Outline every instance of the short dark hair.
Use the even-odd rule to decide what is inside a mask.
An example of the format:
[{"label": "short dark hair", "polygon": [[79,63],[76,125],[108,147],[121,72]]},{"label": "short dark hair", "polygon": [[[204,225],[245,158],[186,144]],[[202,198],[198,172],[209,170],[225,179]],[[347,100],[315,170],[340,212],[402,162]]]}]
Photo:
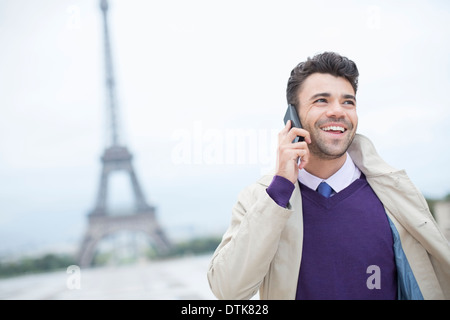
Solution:
[{"label": "short dark hair", "polygon": [[330,74],[339,77],[344,77],[350,82],[356,94],[358,83],[358,79],[359,73],[356,65],[353,61],[334,52],[324,52],[307,59],[307,60],[298,64],[292,71],[287,84],[286,95],[288,104],[291,104],[298,107],[298,93],[303,83],[307,77],[314,73],[319,73]]}]

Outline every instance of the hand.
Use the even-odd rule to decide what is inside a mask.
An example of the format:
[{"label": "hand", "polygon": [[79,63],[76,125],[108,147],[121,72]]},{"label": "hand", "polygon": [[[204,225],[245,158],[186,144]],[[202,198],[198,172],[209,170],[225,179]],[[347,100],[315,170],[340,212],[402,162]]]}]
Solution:
[{"label": "hand", "polygon": [[[278,136],[277,162],[276,167],[276,174],[290,180],[294,185],[298,178],[298,171],[306,165],[309,159],[309,150],[308,146],[311,142],[309,131],[295,127],[291,129],[291,120],[289,120],[284,128],[280,132]],[[301,136],[305,138],[305,141],[293,143],[292,142],[296,136]],[[300,164],[298,164],[298,158],[301,158]]]}]

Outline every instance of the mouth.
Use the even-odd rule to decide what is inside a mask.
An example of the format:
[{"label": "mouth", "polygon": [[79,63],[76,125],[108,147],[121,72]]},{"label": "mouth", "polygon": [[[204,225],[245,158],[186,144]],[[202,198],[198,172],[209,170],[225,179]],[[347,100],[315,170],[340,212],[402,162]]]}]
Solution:
[{"label": "mouth", "polygon": [[348,130],[344,127],[340,125],[327,125],[320,128],[320,129],[325,132],[332,134],[341,134],[347,131]]}]

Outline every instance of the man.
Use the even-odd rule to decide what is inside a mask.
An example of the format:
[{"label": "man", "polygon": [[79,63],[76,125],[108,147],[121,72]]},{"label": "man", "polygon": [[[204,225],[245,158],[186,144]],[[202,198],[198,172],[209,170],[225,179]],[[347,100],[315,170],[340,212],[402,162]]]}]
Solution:
[{"label": "man", "polygon": [[[295,106],[303,128],[292,127],[289,120],[279,134],[276,169],[273,174],[267,175],[241,192],[233,209],[231,222],[212,258],[207,275],[211,289],[219,299],[250,299],[259,291],[261,299],[450,299],[450,247],[435,223],[424,198],[403,171],[392,168],[379,157],[370,141],[356,132],[358,123],[356,108],[356,95],[359,72],[354,62],[333,52],[325,52],[297,65],[291,73],[287,87],[287,103]],[[293,143],[295,136],[303,137],[304,141]]]}]

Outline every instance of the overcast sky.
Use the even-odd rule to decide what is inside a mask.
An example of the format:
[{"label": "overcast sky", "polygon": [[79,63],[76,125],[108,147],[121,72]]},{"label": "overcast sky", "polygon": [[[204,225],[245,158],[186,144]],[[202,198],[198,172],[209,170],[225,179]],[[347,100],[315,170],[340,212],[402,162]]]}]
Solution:
[{"label": "overcast sky", "polygon": [[[181,1],[110,0],[109,18],[114,69],[116,78],[122,143],[134,154],[133,163],[148,201],[156,206],[158,219],[172,237],[182,233],[223,232],[228,224],[232,207],[239,192],[275,164],[276,135],[283,125],[282,119],[286,108],[285,87],[290,72],[296,64],[319,52],[335,51],[355,61],[360,71],[360,84],[358,93],[359,133],[367,135],[374,143],[381,156],[394,167],[405,169],[415,184],[427,197],[438,198],[450,193],[450,153],[449,142],[450,103],[447,97],[450,84],[450,1],[241,1]],[[78,243],[87,225],[87,215],[94,207],[101,169],[100,157],[108,142],[102,16],[98,0],[0,0],[0,253],[5,254],[68,242]],[[124,175],[118,174],[113,177],[110,201],[120,208],[131,201],[130,188]]]}]

